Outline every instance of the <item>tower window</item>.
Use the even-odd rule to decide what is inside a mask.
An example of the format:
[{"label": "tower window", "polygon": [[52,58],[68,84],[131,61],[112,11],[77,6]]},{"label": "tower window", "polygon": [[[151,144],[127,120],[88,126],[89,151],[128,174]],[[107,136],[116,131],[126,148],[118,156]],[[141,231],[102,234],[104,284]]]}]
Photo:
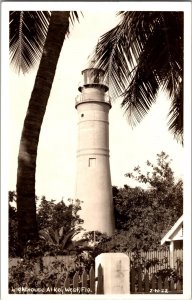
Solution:
[{"label": "tower window", "polygon": [[84,117],[84,114],[81,114],[81,117]]},{"label": "tower window", "polygon": [[95,167],[96,163],[96,158],[89,158],[88,166],[91,167]]}]

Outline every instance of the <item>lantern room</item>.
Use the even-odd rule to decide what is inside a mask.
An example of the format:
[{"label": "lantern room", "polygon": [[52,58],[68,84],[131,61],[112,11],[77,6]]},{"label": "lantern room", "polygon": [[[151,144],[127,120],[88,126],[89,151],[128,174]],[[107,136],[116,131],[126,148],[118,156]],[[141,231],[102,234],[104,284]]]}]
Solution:
[{"label": "lantern room", "polygon": [[105,84],[104,80],[104,76],[105,72],[101,69],[95,68],[89,68],[82,71],[83,78],[83,82],[79,88],[78,88],[81,93],[83,87],[99,87],[105,90],[105,92],[108,91],[108,87]]}]

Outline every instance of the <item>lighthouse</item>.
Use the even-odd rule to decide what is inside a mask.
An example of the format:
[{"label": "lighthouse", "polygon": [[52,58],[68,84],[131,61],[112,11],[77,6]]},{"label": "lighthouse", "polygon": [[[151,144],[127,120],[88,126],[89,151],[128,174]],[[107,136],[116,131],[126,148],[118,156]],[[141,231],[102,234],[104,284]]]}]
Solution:
[{"label": "lighthouse", "polygon": [[75,198],[81,201],[81,207],[80,216],[84,221],[83,227],[87,231],[98,231],[106,234],[110,236],[114,231],[114,217],[112,191],[109,156],[109,119],[108,117],[111,106],[110,97],[106,94],[108,88],[104,81],[104,70],[93,68],[89,68],[82,71],[83,78],[83,82],[79,87],[79,91],[81,94],[77,96],[75,105],[78,115],[78,130],[77,153],[76,191]]}]

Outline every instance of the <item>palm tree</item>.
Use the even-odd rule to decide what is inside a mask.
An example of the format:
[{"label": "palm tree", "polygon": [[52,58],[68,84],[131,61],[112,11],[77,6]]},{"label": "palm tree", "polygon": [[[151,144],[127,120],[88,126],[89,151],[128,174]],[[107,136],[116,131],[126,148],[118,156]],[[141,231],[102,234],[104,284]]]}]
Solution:
[{"label": "palm tree", "polygon": [[38,239],[38,231],[36,217],[35,188],[35,178],[37,151],[41,127],[46,109],[61,49],[66,36],[69,32],[70,19],[73,22],[78,16],[76,12],[63,11],[45,12],[19,12],[10,12],[10,46],[11,62],[18,71],[27,72],[39,58],[41,58],[34,85],[29,102],[21,136],[18,158],[17,183],[16,189],[17,193],[18,234],[19,248],[18,255],[22,256],[24,247],[28,241]]},{"label": "palm tree", "polygon": [[175,138],[183,143],[183,12],[138,12],[119,12],[120,18],[119,24],[111,30],[102,35],[97,45],[92,59],[95,61],[94,66],[104,69],[114,96],[122,96],[122,101],[121,105],[125,110],[129,123],[133,126],[140,122],[147,113],[156,99],[157,94],[160,88],[165,89],[168,93],[171,103],[168,123],[169,129],[173,134]]}]

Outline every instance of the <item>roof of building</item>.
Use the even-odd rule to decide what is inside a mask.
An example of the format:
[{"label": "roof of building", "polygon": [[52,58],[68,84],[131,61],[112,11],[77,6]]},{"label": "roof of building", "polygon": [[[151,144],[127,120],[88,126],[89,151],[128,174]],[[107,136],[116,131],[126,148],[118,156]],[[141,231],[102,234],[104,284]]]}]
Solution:
[{"label": "roof of building", "polygon": [[162,245],[166,242],[167,242],[171,241],[173,236],[177,233],[178,229],[182,226],[183,220],[183,214],[172,227],[167,233],[161,240],[161,245]]}]

